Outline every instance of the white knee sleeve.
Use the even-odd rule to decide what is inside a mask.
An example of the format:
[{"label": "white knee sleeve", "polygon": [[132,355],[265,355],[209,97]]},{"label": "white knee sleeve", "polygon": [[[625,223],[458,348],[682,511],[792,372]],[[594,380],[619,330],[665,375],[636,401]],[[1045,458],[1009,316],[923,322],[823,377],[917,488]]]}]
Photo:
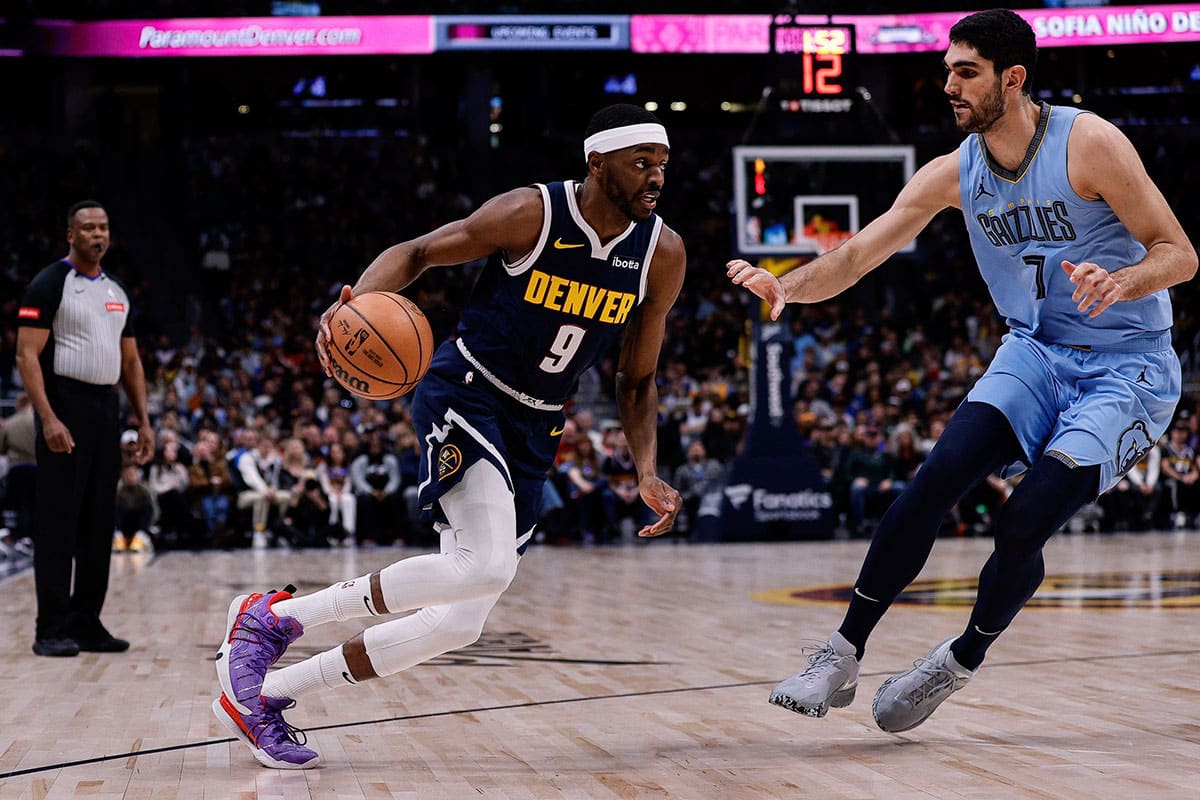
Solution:
[{"label": "white knee sleeve", "polygon": [[440,498],[449,523],[449,535],[444,535],[441,554],[408,558],[384,568],[380,573],[380,585],[388,612],[395,612],[487,598],[495,598],[505,590],[515,575],[518,559],[516,548],[516,522],[513,496],[500,472],[490,462],[480,461],[468,468],[459,484]]},{"label": "white knee sleeve", "polygon": [[449,651],[464,647],[478,640],[488,615],[499,597],[498,595],[467,602],[424,608],[409,616],[375,625],[364,632],[364,644],[366,652],[377,675],[382,676],[394,674]]}]

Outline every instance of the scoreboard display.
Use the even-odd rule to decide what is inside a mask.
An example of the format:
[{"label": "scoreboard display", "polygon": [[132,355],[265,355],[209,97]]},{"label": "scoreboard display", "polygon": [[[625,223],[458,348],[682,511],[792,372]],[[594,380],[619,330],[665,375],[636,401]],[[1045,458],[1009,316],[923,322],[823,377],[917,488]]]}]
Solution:
[{"label": "scoreboard display", "polygon": [[797,23],[788,14],[773,18],[770,33],[771,52],[780,57],[780,66],[790,79],[791,87],[803,97],[836,98],[852,93],[854,88],[851,78],[854,47],[854,27],[850,25],[818,25]]}]

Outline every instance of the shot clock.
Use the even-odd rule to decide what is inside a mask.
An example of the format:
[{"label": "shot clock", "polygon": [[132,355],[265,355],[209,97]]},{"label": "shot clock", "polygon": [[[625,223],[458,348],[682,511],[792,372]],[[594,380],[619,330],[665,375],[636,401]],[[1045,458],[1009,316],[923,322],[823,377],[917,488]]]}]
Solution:
[{"label": "shot clock", "polygon": [[789,89],[802,97],[837,98],[852,92],[853,86],[850,78],[854,46],[854,27],[850,25],[822,25],[798,23],[790,15],[778,15],[772,21],[770,36],[772,52],[779,57],[780,72],[789,78]]}]

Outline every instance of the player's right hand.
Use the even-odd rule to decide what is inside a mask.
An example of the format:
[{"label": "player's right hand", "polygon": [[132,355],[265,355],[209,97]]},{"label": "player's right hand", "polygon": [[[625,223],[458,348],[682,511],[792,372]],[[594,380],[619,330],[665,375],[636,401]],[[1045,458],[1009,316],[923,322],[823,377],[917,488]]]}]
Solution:
[{"label": "player's right hand", "polygon": [[329,341],[332,335],[329,322],[338,307],[350,301],[352,297],[352,288],[348,285],[343,285],[339,297],[321,316],[315,343],[316,352],[323,370],[326,376],[332,377],[328,351]]},{"label": "player's right hand", "polygon": [[46,420],[43,425],[43,435],[50,451],[58,453],[71,453],[75,445],[73,438],[68,428],[56,417],[50,420]]},{"label": "player's right hand", "polygon": [[773,321],[778,319],[782,313],[786,304],[785,292],[778,278],[765,269],[755,267],[740,258],[727,262],[727,275],[735,285],[740,285],[752,292],[770,305],[770,316]]}]

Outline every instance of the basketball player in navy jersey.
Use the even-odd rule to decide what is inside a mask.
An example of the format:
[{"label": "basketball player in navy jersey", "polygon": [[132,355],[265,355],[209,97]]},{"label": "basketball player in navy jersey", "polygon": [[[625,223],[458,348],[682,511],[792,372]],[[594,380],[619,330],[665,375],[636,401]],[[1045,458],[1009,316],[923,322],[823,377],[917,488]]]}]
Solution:
[{"label": "basketball player in navy jersey", "polygon": [[1037,53],[1034,32],[1018,15],[1003,9],[969,15],[953,26],[945,58],[947,95],[959,129],[969,134],[957,151],[932,160],[915,174],[890,209],[838,248],[779,278],[740,259],[728,262],[729,277],[769,303],[776,319],[787,302],[819,303],[841,293],[915,237],[941,209],[962,209],[975,257],[1009,331],[990,366],[952,417],[929,458],[877,527],[841,627],[810,656],[805,670],[775,687],[770,702],[813,717],[852,702],[866,640],[893,600],[918,574],[930,553],[941,518],[969,488],[992,471],[1020,461],[1029,471],[996,517],[994,551],[981,570],[977,599],[965,631],[938,644],[910,670],[885,680],[874,699],[873,714],[879,727],[892,733],[914,728],[974,675],[990,646],[1034,593],[1044,576],[1043,543],[1083,505],[1115,484],[1157,440],[1169,423],[1181,392],[1180,364],[1171,346],[1172,313],[1167,288],[1190,279],[1198,268],[1196,252],[1130,143],[1116,127],[1092,114],[1032,101],[1030,93]]},{"label": "basketball player in navy jersey", "polygon": [[[639,532],[651,538],[670,531],[681,504],[680,494],[656,475],[656,368],[667,315],[681,289],[685,268],[684,242],[655,213],[670,151],[666,130],[653,114],[632,105],[615,105],[596,112],[585,133],[586,179],[519,188],[493,198],[468,217],[385,250],[322,317],[316,349],[328,375],[329,319],[336,307],[362,291],[400,291],[430,267],[490,258],[462,313],[456,340],[442,343],[413,398],[414,423],[423,443],[418,495],[441,534],[441,554],[407,558],[373,573],[294,599],[288,590],[238,597],[231,604],[217,668],[223,692],[213,705],[214,713],[267,766],[302,769],[316,765],[319,756],[296,739],[281,713],[305,692],[387,676],[476,641],[494,604],[510,583],[533,530],[547,470],[553,462],[565,421],[563,410],[582,372],[619,344],[620,352],[616,391],[620,417],[636,461],[640,496],[659,517]],[[415,610],[415,614],[377,624],[338,647],[268,675],[266,671],[306,628],[328,622]]]}]

